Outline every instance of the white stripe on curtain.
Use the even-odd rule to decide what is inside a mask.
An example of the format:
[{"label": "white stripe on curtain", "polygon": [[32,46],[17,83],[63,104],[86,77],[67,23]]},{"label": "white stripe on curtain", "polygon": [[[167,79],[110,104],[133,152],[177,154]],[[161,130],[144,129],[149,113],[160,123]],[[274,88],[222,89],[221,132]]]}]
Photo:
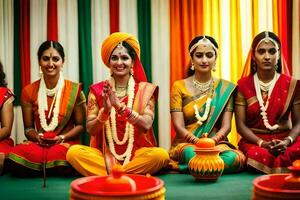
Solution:
[{"label": "white stripe on curtain", "polygon": [[272,12],[273,12],[272,0],[266,0],[262,1],[258,1],[258,30],[259,34],[260,32],[268,30],[269,31],[273,31],[273,16]]},{"label": "white stripe on curtain", "polygon": [[8,83],[8,89],[9,87],[12,91],[13,89],[13,76],[14,78],[13,69],[13,42],[14,36],[13,31],[14,27],[13,18],[13,1],[0,0],[0,53],[0,60],[3,65],[4,71],[6,75],[6,80]]},{"label": "white stripe on curtain", "polygon": [[292,60],[293,72],[293,76],[298,79],[300,79],[300,36],[299,31],[300,33],[300,27],[299,23],[300,19],[300,1],[298,0],[293,0],[293,15],[292,34]]},{"label": "white stripe on curtain", "polygon": [[138,37],[138,25],[137,6],[137,1],[135,0],[120,0],[120,31],[123,32],[127,32],[133,34],[137,39]]},{"label": "white stripe on curtain", "polygon": [[220,4],[220,10],[219,8],[220,16],[220,30],[220,34],[219,49],[219,53],[218,58],[222,61],[220,62],[222,66],[217,66],[215,67],[220,68],[221,72],[221,78],[228,80],[231,80],[230,65],[230,14],[230,0],[224,0],[219,2]]},{"label": "white stripe on curtain", "polygon": [[37,53],[38,49],[42,42],[44,42],[47,38],[47,0],[31,0],[30,3],[30,60],[31,82],[32,82],[40,78],[39,75],[39,66],[38,62]]},{"label": "white stripe on curtain", "polygon": [[109,35],[110,31],[109,4],[109,0],[104,0],[100,1],[96,0],[92,0],[91,3],[91,20],[92,28],[91,26],[92,34],[92,47],[93,69],[93,82],[96,83],[103,80],[107,79],[109,76],[109,71],[102,61],[101,56],[101,45],[103,40]]},{"label": "white stripe on curtain", "polygon": [[[13,1],[1,0],[0,1],[0,45],[0,60],[3,65],[4,71],[6,75],[6,81],[8,82],[8,86],[13,92],[13,83],[14,83],[13,79],[14,77],[13,54],[14,26],[13,10],[14,11],[13,5]],[[23,126],[22,115],[20,111],[20,106],[14,107],[14,120],[11,134],[11,138],[16,142],[18,137],[18,132],[21,136],[23,133]]]},{"label": "white stripe on curtain", "polygon": [[78,82],[79,80],[79,60],[78,25],[78,8],[77,1],[73,0],[57,0],[58,14],[58,38],[60,42],[64,48],[65,54],[65,61],[63,71],[65,78],[73,81]]},{"label": "white stripe on curtain", "polygon": [[[250,0],[240,0],[240,5],[241,23],[241,31],[242,55],[242,60],[244,64],[247,58],[248,54],[248,53],[250,49],[252,41],[252,37],[253,27],[251,26],[252,22],[252,1]],[[241,66],[239,67],[244,67],[242,66]]]},{"label": "white stripe on curtain", "polygon": [[151,50],[152,58],[152,75],[153,83],[159,85],[159,96],[158,101],[159,105],[158,109],[159,119],[158,126],[159,124],[159,145],[165,149],[169,149],[170,145],[170,115],[169,110],[170,88],[170,43],[169,39],[170,35],[169,22],[169,0],[152,0],[151,3],[151,17],[152,47],[152,52]]}]

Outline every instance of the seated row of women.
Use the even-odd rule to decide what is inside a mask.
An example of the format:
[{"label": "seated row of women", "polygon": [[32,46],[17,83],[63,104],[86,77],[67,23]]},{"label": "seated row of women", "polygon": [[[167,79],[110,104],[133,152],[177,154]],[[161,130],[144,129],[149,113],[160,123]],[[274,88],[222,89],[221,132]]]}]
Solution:
[{"label": "seated row of women", "polygon": [[[157,146],[152,126],[155,115],[155,105],[158,95],[158,87],[148,82],[140,60],[140,44],[133,35],[125,33],[113,33],[103,41],[101,52],[103,62],[110,69],[111,79],[90,85],[87,103],[80,84],[64,79],[62,71],[65,57],[63,47],[56,41],[45,41],[38,49],[38,59],[41,71],[41,78],[23,89],[21,96],[21,103],[26,141],[15,146],[10,136],[13,119],[13,106],[14,94],[6,87],[5,76],[1,65],[0,77],[1,81],[0,96],[1,115],[0,144],[0,168],[17,175],[39,175],[44,170],[51,174],[72,174],[76,171],[85,176],[96,175],[105,175],[110,172],[112,164],[120,163],[126,173],[147,174],[154,174],[163,169],[175,170],[181,173],[188,173],[188,163],[195,155],[195,144],[204,134],[213,139],[225,164],[224,173],[238,172],[247,167],[254,170],[266,173],[279,173],[286,172],[293,161],[300,158],[300,81],[281,73],[284,67],[279,38],[274,33],[266,31],[259,34],[254,38],[250,52],[252,62],[246,63],[244,71],[246,76],[239,80],[237,86],[230,82],[213,76],[218,54],[218,44],[211,36],[196,36],[189,45],[190,63],[187,78],[175,82],[172,87],[170,109],[172,120],[176,134],[169,151]],[[235,112],[237,132],[242,136],[237,148],[228,141],[227,136],[230,132],[233,112]],[[80,137],[86,130],[90,135],[90,146],[80,145]]]}]

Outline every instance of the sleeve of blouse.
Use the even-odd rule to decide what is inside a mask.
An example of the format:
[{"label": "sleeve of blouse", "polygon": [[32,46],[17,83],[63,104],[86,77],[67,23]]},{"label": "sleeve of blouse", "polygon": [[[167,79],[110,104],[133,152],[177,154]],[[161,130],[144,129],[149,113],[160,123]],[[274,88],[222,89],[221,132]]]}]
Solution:
[{"label": "sleeve of blouse", "polygon": [[231,95],[226,105],[225,111],[232,112],[233,112],[234,104],[234,95]]},{"label": "sleeve of blouse", "polygon": [[88,95],[87,110],[87,120],[93,119],[97,117],[99,110],[99,108],[95,95],[90,91]]},{"label": "sleeve of blouse", "polygon": [[77,98],[76,102],[76,106],[78,106],[86,102],[86,98],[82,90]]},{"label": "sleeve of blouse", "polygon": [[242,93],[238,91],[235,97],[235,103],[234,101],[235,105],[246,106],[247,104],[247,103]]},{"label": "sleeve of blouse", "polygon": [[170,108],[170,112],[182,112],[182,93],[178,84],[180,82],[175,82],[172,87],[171,91]]},{"label": "sleeve of blouse", "polygon": [[155,98],[156,97],[152,96],[145,108],[144,111],[144,113],[142,114],[150,116],[152,119],[153,120],[155,116]]}]

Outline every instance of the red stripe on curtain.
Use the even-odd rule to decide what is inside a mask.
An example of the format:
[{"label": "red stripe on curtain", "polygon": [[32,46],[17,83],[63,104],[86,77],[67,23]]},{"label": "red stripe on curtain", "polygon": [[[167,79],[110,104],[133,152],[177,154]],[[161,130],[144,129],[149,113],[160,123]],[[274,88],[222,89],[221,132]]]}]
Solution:
[{"label": "red stripe on curtain", "polygon": [[52,40],[57,41],[58,39],[58,25],[57,8],[57,0],[48,0],[47,15],[47,38],[48,40]]},{"label": "red stripe on curtain", "polygon": [[292,40],[291,42],[292,34],[292,1],[290,0],[285,1],[281,0],[278,0],[278,24],[279,22],[278,30],[278,34],[280,38],[282,46],[282,51],[281,49],[282,54],[286,61],[290,74],[292,74],[292,61],[291,57],[292,53]]},{"label": "red stripe on curtain", "polygon": [[110,0],[109,2],[110,18],[110,33],[118,32],[119,30],[119,0]]},{"label": "red stripe on curtain", "polygon": [[21,0],[20,3],[20,50],[21,56],[20,54],[21,60],[21,87],[23,88],[31,82],[30,77],[30,50],[29,52],[30,46],[30,1],[28,0]]}]

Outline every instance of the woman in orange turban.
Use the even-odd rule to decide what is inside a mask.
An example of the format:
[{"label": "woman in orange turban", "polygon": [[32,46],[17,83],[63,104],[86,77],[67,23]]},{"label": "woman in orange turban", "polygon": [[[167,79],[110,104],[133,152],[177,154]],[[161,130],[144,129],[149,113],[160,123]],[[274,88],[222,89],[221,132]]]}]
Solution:
[{"label": "woman in orange turban", "polygon": [[[139,43],[133,35],[119,32],[112,34],[105,39],[102,45],[101,53],[102,59],[106,66],[110,69],[111,75],[110,79],[91,85],[88,98],[87,121],[87,129],[91,137],[91,147],[80,145],[76,145],[70,149],[67,154],[67,159],[76,170],[84,176],[95,175],[106,175],[109,171],[112,163],[118,163],[122,165],[125,172],[138,174],[155,173],[168,164],[169,158],[167,151],[162,148],[156,147],[155,139],[152,128],[154,116],[155,103],[157,99],[158,89],[155,85],[148,83],[143,68],[139,59],[140,55],[140,48]],[[108,157],[111,162],[106,162]]]}]

